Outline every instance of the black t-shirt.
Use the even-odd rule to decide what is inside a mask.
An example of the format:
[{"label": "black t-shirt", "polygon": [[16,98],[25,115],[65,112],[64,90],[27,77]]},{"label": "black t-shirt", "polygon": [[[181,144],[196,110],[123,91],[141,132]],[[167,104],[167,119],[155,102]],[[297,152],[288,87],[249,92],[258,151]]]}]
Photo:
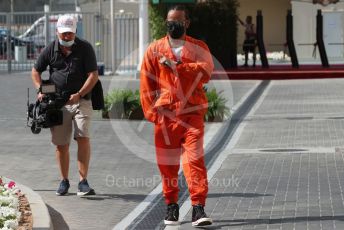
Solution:
[{"label": "black t-shirt", "polygon": [[80,90],[87,78],[87,74],[97,70],[97,63],[95,53],[93,48],[90,43],[82,39],[76,37],[73,45],[71,49],[71,54],[67,56],[63,55],[60,49],[58,39],[49,44],[43,51],[38,58],[34,66],[35,69],[40,73],[46,70],[49,65],[50,79],[56,86],[58,90],[68,93],[75,93]]}]

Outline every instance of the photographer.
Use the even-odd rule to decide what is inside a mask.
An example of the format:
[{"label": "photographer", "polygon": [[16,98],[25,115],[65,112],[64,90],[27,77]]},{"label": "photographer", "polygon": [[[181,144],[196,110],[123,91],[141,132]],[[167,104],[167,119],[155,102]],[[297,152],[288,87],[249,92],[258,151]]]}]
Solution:
[{"label": "photographer", "polygon": [[[35,88],[39,89],[42,83],[41,74],[49,65],[49,71],[50,75],[49,79],[51,83],[55,84],[58,93],[65,98],[65,105],[61,108],[63,112],[63,124],[51,127],[52,142],[56,147],[56,156],[62,179],[56,193],[58,195],[66,195],[70,186],[68,178],[69,170],[69,148],[73,127],[74,125],[74,132],[73,137],[77,141],[78,149],[78,163],[80,178],[77,195],[94,195],[95,191],[88,185],[87,178],[90,156],[90,149],[89,130],[92,112],[92,108],[90,92],[98,80],[98,76],[96,58],[94,50],[88,42],[77,37],[76,36],[77,19],[73,16],[69,15],[61,15],[57,22],[57,39],[48,45],[40,55],[32,70],[32,78]],[[41,100],[44,96],[41,92],[38,92],[37,100]]]}]

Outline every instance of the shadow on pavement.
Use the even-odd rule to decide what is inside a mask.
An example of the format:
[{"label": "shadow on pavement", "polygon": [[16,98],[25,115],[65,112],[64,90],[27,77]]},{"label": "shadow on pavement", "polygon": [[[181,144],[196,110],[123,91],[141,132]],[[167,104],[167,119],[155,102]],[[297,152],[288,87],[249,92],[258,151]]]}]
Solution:
[{"label": "shadow on pavement", "polygon": [[91,200],[100,200],[98,201],[104,200],[115,199],[119,199],[129,201],[139,201],[139,202],[143,200],[147,197],[147,195],[141,194],[95,194],[97,195],[87,196],[81,196],[80,198]]},{"label": "shadow on pavement", "polygon": [[70,229],[66,222],[65,221],[62,215],[58,211],[51,207],[52,206],[47,205],[48,210],[51,217],[52,222],[54,229],[59,229],[68,230]]}]

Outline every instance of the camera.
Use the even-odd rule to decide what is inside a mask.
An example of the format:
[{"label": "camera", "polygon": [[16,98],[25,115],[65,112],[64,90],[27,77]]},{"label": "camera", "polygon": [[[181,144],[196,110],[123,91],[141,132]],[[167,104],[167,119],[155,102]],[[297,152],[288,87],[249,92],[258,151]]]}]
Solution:
[{"label": "camera", "polygon": [[54,84],[53,84],[48,81],[43,80],[41,85],[38,91],[38,93],[44,94],[42,101],[38,100],[34,103],[29,103],[29,88],[28,91],[27,114],[27,126],[31,128],[32,133],[39,134],[42,128],[47,128],[63,124],[63,113],[61,109],[66,102],[66,98],[56,92],[56,88]]}]

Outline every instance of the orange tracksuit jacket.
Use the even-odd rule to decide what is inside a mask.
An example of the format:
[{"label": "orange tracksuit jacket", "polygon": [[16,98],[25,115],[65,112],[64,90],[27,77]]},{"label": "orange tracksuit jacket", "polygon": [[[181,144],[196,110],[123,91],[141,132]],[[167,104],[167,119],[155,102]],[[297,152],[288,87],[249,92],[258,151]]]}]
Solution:
[{"label": "orange tracksuit jacket", "polygon": [[177,203],[178,199],[178,175],[180,158],[182,156],[183,170],[187,183],[193,205],[200,204],[204,205],[208,190],[207,176],[204,159],[203,141],[204,131],[204,124],[203,117],[207,110],[207,100],[203,88],[204,83],[208,82],[214,67],[212,57],[206,44],[199,40],[187,36],[181,54],[181,64],[179,64],[172,69],[158,62],[162,56],[177,61],[169,45],[168,37],[167,36],[149,45],[147,49],[142,63],[141,70],[140,93],[141,102],[145,117],[149,121],[155,123],[155,139],[157,163],[162,177],[163,189],[166,204]]}]

